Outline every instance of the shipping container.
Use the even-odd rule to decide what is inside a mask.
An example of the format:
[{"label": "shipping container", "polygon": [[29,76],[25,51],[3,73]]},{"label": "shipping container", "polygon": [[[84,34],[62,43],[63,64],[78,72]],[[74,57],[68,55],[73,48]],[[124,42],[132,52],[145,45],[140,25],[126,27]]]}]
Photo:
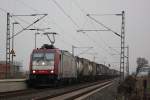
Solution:
[{"label": "shipping container", "polygon": [[98,65],[94,62],[90,62],[92,63],[92,75],[95,76],[96,76],[96,65]]},{"label": "shipping container", "polygon": [[101,64],[96,64],[96,75],[102,75],[102,68]]},{"label": "shipping container", "polygon": [[61,63],[60,70],[60,74],[62,74],[61,77],[64,78],[77,78],[77,70],[76,65],[75,58],[76,57],[72,56],[72,54],[67,51],[62,50],[61,53]]},{"label": "shipping container", "polygon": [[90,76],[90,72],[92,69],[91,68],[90,61],[86,59],[83,58],[83,76]]},{"label": "shipping container", "polygon": [[76,58],[77,71],[77,75],[80,77],[84,76],[83,75],[83,67],[84,69],[83,64],[83,59],[78,57],[74,57]]}]

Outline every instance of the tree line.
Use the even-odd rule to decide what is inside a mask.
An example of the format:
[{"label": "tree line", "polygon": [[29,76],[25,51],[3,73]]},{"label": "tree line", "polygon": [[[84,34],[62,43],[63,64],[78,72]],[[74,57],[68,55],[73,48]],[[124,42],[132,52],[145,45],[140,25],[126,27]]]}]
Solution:
[{"label": "tree line", "polygon": [[138,57],[136,63],[137,63],[137,67],[136,72],[137,74],[139,72],[140,68],[145,67],[150,67],[147,59],[143,57]]}]

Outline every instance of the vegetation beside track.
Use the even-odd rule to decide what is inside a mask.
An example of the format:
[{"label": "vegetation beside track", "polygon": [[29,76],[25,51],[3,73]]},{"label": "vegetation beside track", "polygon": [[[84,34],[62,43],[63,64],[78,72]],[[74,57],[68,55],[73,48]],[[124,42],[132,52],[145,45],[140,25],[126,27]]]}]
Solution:
[{"label": "vegetation beside track", "polygon": [[120,82],[120,85],[118,87],[118,93],[117,100],[139,100],[137,95],[136,94],[136,81],[137,81],[135,77],[131,76],[129,76],[122,82]]}]

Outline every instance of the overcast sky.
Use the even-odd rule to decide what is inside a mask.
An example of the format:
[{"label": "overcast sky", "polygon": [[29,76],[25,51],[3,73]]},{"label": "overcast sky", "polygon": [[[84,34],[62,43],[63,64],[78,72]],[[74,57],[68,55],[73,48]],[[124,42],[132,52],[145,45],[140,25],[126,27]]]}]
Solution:
[{"label": "overcast sky", "polygon": [[[21,14],[26,15],[33,14],[38,13],[36,14],[45,13],[49,15],[30,28],[38,27],[39,28],[52,28],[49,30],[45,30],[45,32],[55,32],[60,34],[56,36],[56,41],[55,46],[61,49],[69,51],[70,53],[72,49],[72,45],[79,47],[95,47],[86,52],[83,52],[87,49],[75,49],[75,55],[79,55],[80,57],[84,57],[93,60],[95,55],[95,61],[99,63],[112,64],[111,68],[119,69],[119,57],[118,52],[120,52],[120,38],[111,32],[87,32],[81,33],[83,32],[77,32],[77,30],[82,29],[87,29],[92,30],[97,29],[106,29],[101,26],[85,15],[88,14],[120,14],[124,9],[125,13],[125,20],[126,28],[125,26],[126,41],[126,45],[129,45],[130,49],[130,70],[135,72],[136,65],[136,61],[137,57],[145,57],[150,63],[150,49],[149,45],[150,31],[150,20],[149,22],[150,14],[149,12],[150,8],[150,0],[1,0],[0,3],[0,60],[5,60],[5,52],[6,30],[6,12],[10,12],[12,14]],[[15,60],[23,62],[24,69],[28,69],[29,63],[30,54],[34,46],[34,35],[36,31],[25,31],[15,37],[15,47],[16,55]],[[121,24],[121,16],[94,16],[90,15],[98,21],[101,22],[113,30],[120,34]],[[41,16],[35,17],[14,17],[10,19],[12,24],[15,20],[21,24],[19,25],[15,25],[15,33],[21,30],[21,26],[25,27],[30,24]],[[39,47],[45,43],[49,43],[47,37],[41,34],[37,36],[37,47]],[[12,32],[12,25],[11,30]]]}]

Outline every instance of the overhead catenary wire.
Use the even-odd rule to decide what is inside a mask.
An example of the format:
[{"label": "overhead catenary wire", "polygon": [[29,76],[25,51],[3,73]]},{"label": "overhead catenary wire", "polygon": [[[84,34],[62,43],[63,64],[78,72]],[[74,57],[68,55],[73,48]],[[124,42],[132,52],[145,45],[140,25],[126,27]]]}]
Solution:
[{"label": "overhead catenary wire", "polygon": [[65,11],[61,6],[56,0],[52,0],[56,5],[64,14],[64,15],[68,17],[73,24],[78,28],[79,28],[79,26],[73,19],[70,15],[65,12]]},{"label": "overhead catenary wire", "polygon": [[[15,21],[18,21],[16,19],[20,20],[21,21],[24,22],[25,24],[29,25],[29,24],[32,24],[25,20],[17,16],[14,18]],[[23,25],[19,24],[22,27],[23,30],[25,27],[23,27]],[[38,29],[38,27],[34,26],[34,28]],[[15,18],[17,18],[15,19]]]},{"label": "overhead catenary wire", "polygon": [[[78,3],[74,1],[73,1],[76,6],[78,7],[85,17],[87,19],[86,13],[84,9],[80,7]],[[89,36],[88,34],[83,34],[86,35],[91,41],[92,39],[92,42],[97,44],[97,41],[96,41]],[[100,50],[101,49],[105,49],[99,46],[99,45],[98,43],[98,47],[100,47]],[[106,51],[109,53],[107,50],[103,50]]]},{"label": "overhead catenary wire", "polygon": [[89,15],[96,16],[112,16],[121,15],[119,14],[91,14]]},{"label": "overhead catenary wire", "polygon": [[[21,4],[33,10],[34,11],[38,12],[39,10],[38,10],[28,5],[28,4],[25,3],[26,3],[20,0],[19,1],[21,1],[21,2],[19,2]],[[73,37],[70,34],[68,34],[70,37],[69,38],[71,37],[73,41],[78,42],[80,45],[81,41],[79,41],[79,39],[76,38],[76,36],[73,35]],[[80,27],[76,24],[76,22],[71,18],[72,21],[74,22],[72,22],[76,27]],[[60,29],[60,26],[57,23],[54,22],[55,25],[59,26],[59,30],[61,30],[62,31],[62,29]],[[53,19],[49,15],[48,16],[50,19]],[[62,33],[64,32],[65,34],[66,32],[64,32],[64,29]],[[59,5],[56,1],[57,4]],[[67,13],[66,14],[69,16]],[[65,13],[65,10],[64,10]],[[17,0],[18,1],[18,0]],[[55,4],[56,5],[56,4]],[[58,6],[57,6],[58,7]],[[41,11],[40,11],[41,12]],[[42,11],[43,12],[43,11]],[[71,16],[70,16],[71,17]],[[45,21],[45,20],[44,20]]]},{"label": "overhead catenary wire", "polygon": [[[64,14],[68,17],[77,28],[80,28],[76,22],[71,18],[72,17],[68,15],[65,11],[56,1],[57,0],[52,0],[58,7]],[[91,38],[89,36],[86,37]],[[84,12],[83,9],[82,12]],[[95,42],[94,39],[93,41]],[[81,9],[81,8],[80,7],[80,9]],[[87,35],[87,34],[86,33],[86,35]]]},{"label": "overhead catenary wire", "polygon": [[108,27],[102,23],[98,21],[92,17],[91,18],[90,14],[87,14],[88,17],[93,20],[97,23],[99,24],[108,30],[112,32],[116,35],[120,37],[122,36],[116,32]]},{"label": "overhead catenary wire", "polygon": [[[14,35],[14,36],[10,37],[10,39],[15,36],[21,33],[22,32],[27,28],[38,22],[39,20],[43,18],[43,17],[42,17],[38,19],[31,24],[24,20],[20,18],[17,18],[28,24],[30,24],[30,25],[24,28],[21,24],[19,24],[22,28],[23,29]],[[2,8],[0,8],[0,10],[6,13],[8,13],[8,11]],[[10,16],[16,16],[14,17],[22,16],[20,15],[13,15],[13,14]],[[34,16],[35,15],[43,15],[43,14],[30,14]],[[30,15],[21,15],[23,16],[28,16]],[[46,14],[44,14],[44,16],[45,17]],[[15,18],[14,20],[16,21]]]},{"label": "overhead catenary wire", "polygon": [[[83,14],[84,15],[86,16],[85,19],[87,16],[86,17],[87,14],[84,9],[81,8],[77,2],[73,1],[74,3],[80,10]],[[112,50],[118,53],[118,51],[110,46],[103,40],[101,40],[105,43],[103,44],[106,44],[107,47]],[[109,30],[103,30],[106,31],[113,31],[116,35],[116,32],[115,32],[103,24],[101,23],[103,27],[104,27]],[[92,38],[89,38],[91,37],[87,35],[89,34],[83,34],[85,35],[90,39],[91,39],[93,40],[92,41],[96,43],[96,41],[92,39]],[[107,51],[110,57],[112,55]],[[98,33],[99,30],[96,31],[95,29],[95,31]],[[105,50],[104,47],[103,50]],[[102,48],[101,46],[100,48]],[[113,13],[113,15],[114,15],[114,14]],[[99,45],[98,44],[98,46],[99,46]]]},{"label": "overhead catenary wire", "polygon": [[[74,24],[78,27],[79,27],[73,20],[65,11],[56,1],[57,0],[53,0],[53,1],[62,11],[67,17],[71,19],[71,22],[72,20]],[[39,11],[33,8],[34,7],[29,6],[23,2],[21,0],[21,3],[22,3],[26,6],[27,6],[35,11]],[[85,13],[84,9],[82,9],[76,2],[76,4],[84,14],[84,11]],[[18,0],[17,0],[17,1],[18,1]],[[19,1],[19,2],[20,2],[20,1]]]},{"label": "overhead catenary wire", "polygon": [[[43,12],[43,11],[36,9],[32,7],[26,3],[20,0],[16,0],[19,1],[17,2],[25,6],[34,11],[39,12]],[[55,19],[52,19],[49,15],[46,17],[50,17],[48,18],[54,21],[52,22],[57,26],[60,31],[62,31],[61,34],[63,33],[67,33],[60,27],[61,26],[57,24],[54,20]],[[70,37],[66,38],[69,39],[71,37],[73,39],[71,40],[75,40],[79,42],[80,43],[82,42],[78,41],[75,37],[70,36]],[[20,18],[19,19],[26,23],[30,23]],[[65,45],[67,42],[67,44],[73,46],[68,42],[66,40]],[[49,22],[49,20],[47,21],[46,22],[48,26],[49,25],[51,24],[49,23],[47,23],[48,21]],[[63,39],[60,40],[62,41],[63,43],[66,39],[65,40]],[[61,36],[63,38],[63,35],[58,35]],[[45,20],[44,19],[44,21],[45,21]],[[70,34],[69,33],[69,35],[70,35]]]},{"label": "overhead catenary wire", "polygon": [[[102,35],[101,37],[100,35],[101,39],[106,46],[110,49],[116,52],[116,53],[120,53],[118,51],[110,46],[103,40]],[[99,30],[94,30],[96,32],[97,34]],[[93,23],[91,25],[95,26],[93,24]],[[87,31],[89,31],[88,29]],[[108,31],[107,29],[106,31]],[[103,31],[103,30],[102,29],[102,31]],[[105,31],[105,30],[104,29],[104,31]],[[93,31],[93,30],[92,30],[92,31]]]},{"label": "overhead catenary wire", "polygon": [[18,35],[22,32],[27,29],[31,26],[33,25],[42,19],[46,16],[48,15],[46,14],[43,15],[43,16],[39,18],[29,25],[15,34],[11,37],[10,38],[10,39]]},{"label": "overhead catenary wire", "polygon": [[[21,0],[17,0],[17,1],[17,2],[22,5],[32,10],[33,10],[33,11],[38,13],[39,12],[45,13],[47,12],[39,11],[40,10],[33,8],[35,7],[31,6],[23,1]],[[45,22],[49,27],[50,23],[49,25],[48,22],[44,20],[42,21]],[[49,15],[46,16],[49,17]],[[27,22],[28,21],[24,22],[27,23]],[[14,0],[15,2],[16,0]]]},{"label": "overhead catenary wire", "polygon": [[[83,13],[83,15],[85,15],[85,19],[87,17],[86,15],[87,13],[85,12],[85,10],[79,6],[79,4],[77,2],[73,1],[74,3],[80,10]],[[97,42],[91,38],[90,38],[90,36],[86,34],[86,36],[90,39],[92,39],[93,42]],[[112,49],[112,47],[108,46],[108,44],[107,45],[108,47]],[[108,30],[104,30],[104,31],[108,31]],[[107,44],[103,41],[104,43]],[[117,52],[114,48],[115,51]],[[94,30],[95,32],[96,30]],[[99,30],[97,30],[98,32]],[[107,28],[108,29],[108,28]],[[110,29],[109,29],[110,30]],[[90,31],[90,30],[89,31]]]},{"label": "overhead catenary wire", "polygon": [[98,46],[98,48],[99,48],[106,52],[110,55],[112,54],[106,49],[100,46],[98,42],[92,38],[87,34],[86,35],[92,42]]},{"label": "overhead catenary wire", "polygon": [[[25,6],[27,6],[31,9],[37,12],[38,11],[40,10],[37,10],[34,8],[28,5],[22,1],[19,3],[21,3]],[[74,39],[80,43],[81,43],[79,40],[74,37],[73,39],[74,41]],[[57,1],[56,3],[58,4]],[[17,1],[18,1],[19,0],[17,0]],[[66,14],[67,14],[67,13],[66,12]],[[69,15],[68,14],[68,16],[69,16]],[[51,19],[52,19],[52,18],[51,17]],[[73,22],[73,19],[72,20]],[[75,25],[75,22],[74,23]],[[56,23],[55,22],[55,24],[56,24]],[[77,25],[77,24],[76,23],[76,25]],[[57,26],[58,26],[58,25],[57,24]]]},{"label": "overhead catenary wire", "polygon": [[[38,13],[39,12],[45,13],[47,12],[39,11],[39,10],[34,8],[28,4],[21,0],[13,0],[16,1],[20,4],[32,10],[33,10],[33,11]],[[48,21],[42,20],[46,23],[48,24],[46,25],[50,25],[46,22]],[[29,23],[26,21],[26,22],[24,21],[25,23]],[[47,17],[49,16],[48,14]],[[22,19],[21,18],[21,20],[22,20]]]},{"label": "overhead catenary wire", "polygon": [[[102,49],[106,52],[107,52],[107,53],[109,57],[113,57],[111,53],[105,48],[103,48],[98,45],[98,47]],[[108,45],[108,48],[118,53],[118,51],[109,46],[104,40],[102,40],[107,47]],[[94,40],[91,38],[93,42],[98,43],[96,40]],[[90,38],[87,34],[86,35]],[[91,23],[91,25],[92,25],[92,24]],[[96,32],[97,32],[97,31],[96,30]],[[102,38],[102,37],[101,36],[101,38]]]},{"label": "overhead catenary wire", "polygon": [[[75,29],[76,31],[76,28],[80,28],[80,26],[74,21],[72,17],[68,14],[67,13],[61,5],[55,0],[51,0],[55,5],[59,8],[68,19],[70,19],[70,20],[73,24],[75,27],[76,25]],[[80,43],[81,45],[81,41],[79,41],[79,40],[75,38],[75,37],[74,35],[74,39]],[[47,0],[49,1],[51,1],[49,0]]]},{"label": "overhead catenary wire", "polygon": [[[121,52],[119,52],[114,48],[109,45],[108,46],[108,42],[107,44],[106,42],[102,37],[100,33],[97,32],[99,31],[94,31],[98,34],[99,34],[101,39],[99,39],[103,41],[102,42],[110,49],[114,51],[119,54]],[[92,21],[91,24],[95,29],[96,27],[96,25],[95,27]]]}]

